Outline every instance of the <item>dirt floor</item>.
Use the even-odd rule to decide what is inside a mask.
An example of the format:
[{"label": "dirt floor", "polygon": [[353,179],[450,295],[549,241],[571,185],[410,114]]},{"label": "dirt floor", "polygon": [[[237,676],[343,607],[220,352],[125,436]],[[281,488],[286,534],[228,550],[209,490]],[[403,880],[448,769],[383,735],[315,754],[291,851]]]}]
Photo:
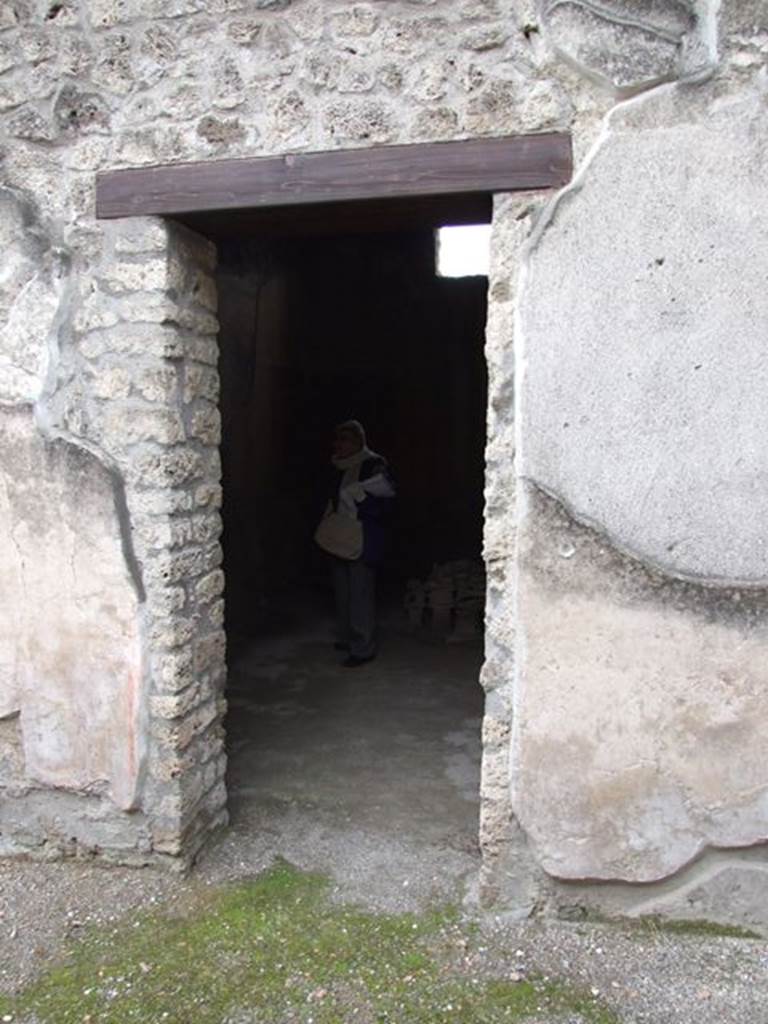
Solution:
[{"label": "dirt floor", "polygon": [[[479,915],[471,906],[476,873],[481,697],[477,681],[480,647],[429,643],[389,630],[378,661],[357,670],[342,669],[329,641],[329,623],[318,618],[310,630],[299,620],[269,640],[232,643],[229,733],[232,827],[213,842],[186,880],[156,871],[103,868],[88,864],[0,863],[0,992],[22,992],[19,1000],[0,1002],[1,1020],[64,1024],[103,1021],[244,1024],[253,1021],[452,1020],[651,1024],[768,1023],[768,944],[765,940],[646,927],[541,921],[512,924]],[[212,959],[237,960],[238,969],[206,973]],[[293,957],[303,968],[286,976],[284,960]],[[327,884],[307,881],[309,871],[327,877]],[[155,916],[135,919],[138,910]]]},{"label": "dirt floor", "polygon": [[339,667],[343,656],[332,650],[330,622],[320,617],[311,632],[300,622],[268,641],[238,644],[233,653],[230,675],[228,732],[231,756],[229,782],[233,834],[222,845],[242,846],[237,837],[251,836],[253,855],[280,854],[298,866],[343,876],[345,891],[371,908],[391,911],[420,909],[434,902],[460,902],[477,871],[482,693],[478,680],[483,652],[480,643],[455,645],[413,638],[391,629],[385,635],[378,660],[354,670]]}]

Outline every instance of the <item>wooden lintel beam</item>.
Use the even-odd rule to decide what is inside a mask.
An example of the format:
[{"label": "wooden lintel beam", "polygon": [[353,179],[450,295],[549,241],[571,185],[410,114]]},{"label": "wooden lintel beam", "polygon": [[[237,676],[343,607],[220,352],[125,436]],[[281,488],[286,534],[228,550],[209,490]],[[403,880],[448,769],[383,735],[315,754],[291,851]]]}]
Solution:
[{"label": "wooden lintel beam", "polygon": [[247,209],[357,200],[512,191],[559,187],[570,181],[572,170],[571,139],[567,132],[449,142],[378,147],[259,158],[230,159],[107,171],[97,175],[96,214],[100,219],[145,215],[170,215],[205,211]]}]

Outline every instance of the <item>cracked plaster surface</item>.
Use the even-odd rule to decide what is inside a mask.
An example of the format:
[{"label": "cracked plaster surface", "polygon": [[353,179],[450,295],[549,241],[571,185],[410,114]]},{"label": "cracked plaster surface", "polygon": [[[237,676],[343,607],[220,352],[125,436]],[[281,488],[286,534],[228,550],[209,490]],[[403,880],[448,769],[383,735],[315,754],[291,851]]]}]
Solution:
[{"label": "cracked plaster surface", "polygon": [[139,600],[123,556],[113,479],[94,457],[65,442],[44,440],[36,430],[29,407],[3,411],[1,421],[0,525],[11,543],[0,548],[0,718],[19,713],[26,785],[35,788],[42,785],[109,795],[125,809],[133,804],[143,742],[137,731],[143,672],[139,626]]},{"label": "cracked plaster surface", "polygon": [[68,275],[68,261],[63,251],[56,249],[46,237],[37,219],[32,205],[14,190],[0,187],[0,250],[4,253],[0,267],[0,403],[33,402],[41,396],[50,362],[50,352],[55,343],[56,320]]},{"label": "cracked plaster surface", "polygon": [[0,528],[7,542],[0,546],[0,717],[15,724],[5,731],[0,754],[0,784],[15,793],[46,786],[109,795],[121,808],[133,805],[143,739],[137,734],[143,670],[139,626],[140,597],[121,526],[121,499],[111,471],[73,440],[47,438],[45,391],[57,382],[59,320],[66,315],[69,259],[49,238],[32,202],[18,191],[0,187],[0,241],[4,254],[0,279]]},{"label": "cracked plaster surface", "polygon": [[708,847],[745,847],[762,840],[768,830],[768,778],[761,712],[767,680],[765,651],[768,602],[763,592],[707,587],[670,579],[617,552],[604,536],[574,522],[555,500],[526,484],[521,514],[517,600],[520,617],[511,760],[514,811],[533,848],[536,861],[557,878],[651,882],[674,874]]},{"label": "cracked plaster surface", "polygon": [[674,575],[700,580],[755,585],[768,581],[768,450],[762,440],[768,433],[768,357],[764,336],[768,302],[764,271],[768,261],[768,210],[765,203],[765,89],[758,85],[737,96],[670,86],[617,107],[581,173],[541,221],[526,254],[518,317],[519,371],[518,472],[562,500],[577,518],[605,530],[614,544]]}]

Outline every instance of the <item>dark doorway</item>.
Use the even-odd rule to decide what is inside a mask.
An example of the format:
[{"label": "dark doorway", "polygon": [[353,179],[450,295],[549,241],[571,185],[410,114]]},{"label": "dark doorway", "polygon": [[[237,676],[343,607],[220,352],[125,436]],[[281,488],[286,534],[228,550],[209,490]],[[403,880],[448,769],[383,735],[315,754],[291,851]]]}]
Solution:
[{"label": "dark doorway", "polygon": [[[222,393],[225,563],[229,677],[230,804],[234,826],[280,831],[298,806],[334,831],[343,819],[361,829],[411,837],[448,857],[471,858],[476,850],[482,694],[478,681],[482,655],[481,562],[486,391],[484,344],[487,282],[484,277],[442,278],[436,272],[434,226],[406,227],[393,217],[391,230],[313,229],[313,233],[220,239],[218,276]],[[398,490],[389,554],[379,575],[381,649],[377,660],[359,669],[342,669],[332,646],[332,594],[327,561],[311,539],[324,504],[332,428],[352,416],[365,424],[370,446],[388,458]],[[444,606],[469,579],[474,597],[462,595],[468,614],[457,630],[456,609]]]}]

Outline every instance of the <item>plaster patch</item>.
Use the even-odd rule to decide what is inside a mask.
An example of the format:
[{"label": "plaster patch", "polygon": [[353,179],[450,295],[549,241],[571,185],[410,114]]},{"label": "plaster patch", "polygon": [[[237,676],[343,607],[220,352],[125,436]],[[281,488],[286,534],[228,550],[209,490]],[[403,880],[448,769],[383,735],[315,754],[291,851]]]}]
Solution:
[{"label": "plaster patch", "polygon": [[143,678],[138,595],[123,553],[113,480],[93,456],[63,441],[44,441],[37,432],[30,409],[6,410],[0,419],[0,523],[10,543],[0,548],[0,716],[19,709],[26,779],[44,785],[73,790],[105,792],[123,809],[134,805],[142,739],[136,734]]},{"label": "plaster patch", "polygon": [[700,587],[662,577],[616,551],[604,536],[572,521],[559,504],[528,485],[519,525],[518,666],[514,696],[512,755],[513,808],[546,872],[564,879],[596,878],[648,883],[674,873],[708,846],[743,847],[762,840],[768,831],[768,754],[761,719],[768,665],[768,595]]},{"label": "plaster patch", "polygon": [[605,530],[615,543],[674,574],[697,579],[757,584],[768,579],[768,451],[763,440],[768,434],[768,355],[764,335],[768,306],[763,269],[768,263],[768,210],[765,203],[765,98],[757,90],[734,97],[671,87],[618,108],[576,184],[563,193],[529,249],[519,312],[521,352],[519,455],[521,473],[563,499],[576,516]]},{"label": "plaster patch", "polygon": [[68,273],[67,262],[44,235],[32,205],[11,189],[0,188],[0,247],[4,255],[0,268],[0,401],[22,403],[36,400],[42,393],[48,367],[52,336]]}]

